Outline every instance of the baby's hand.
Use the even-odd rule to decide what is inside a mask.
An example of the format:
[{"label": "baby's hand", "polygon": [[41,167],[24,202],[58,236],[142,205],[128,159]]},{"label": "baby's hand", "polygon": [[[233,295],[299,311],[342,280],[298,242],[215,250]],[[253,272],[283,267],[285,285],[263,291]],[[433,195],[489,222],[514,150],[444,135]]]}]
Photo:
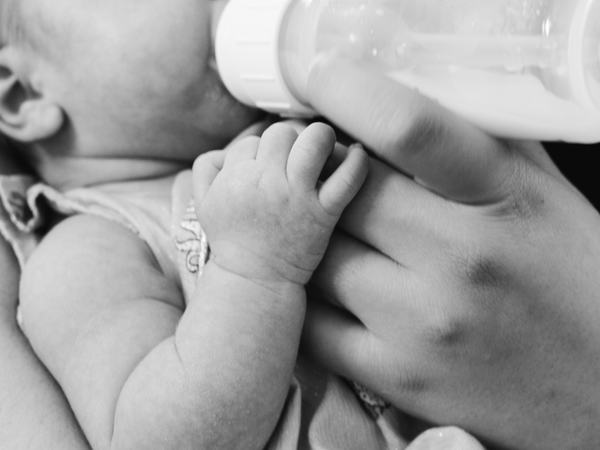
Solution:
[{"label": "baby's hand", "polygon": [[[321,260],[334,227],[344,209],[358,191],[366,176],[368,162],[365,151],[357,145],[347,149],[336,144],[335,132],[325,124],[312,124],[299,135],[288,125],[276,124],[265,131],[262,137],[247,137],[233,144],[228,150],[212,152],[199,156],[194,165],[194,191],[197,214],[210,242],[212,262],[237,274],[262,282],[282,281],[305,284]],[[332,173],[323,179],[326,163],[342,159]]]}]

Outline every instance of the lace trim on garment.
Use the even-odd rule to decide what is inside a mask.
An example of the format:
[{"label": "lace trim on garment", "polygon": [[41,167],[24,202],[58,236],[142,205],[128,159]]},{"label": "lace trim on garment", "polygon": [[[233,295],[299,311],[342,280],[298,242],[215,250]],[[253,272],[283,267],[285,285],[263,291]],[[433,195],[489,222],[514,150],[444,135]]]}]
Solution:
[{"label": "lace trim on garment", "polygon": [[197,217],[193,199],[191,199],[179,224],[180,231],[177,235],[175,242],[177,250],[185,255],[185,267],[188,272],[197,276],[201,275],[204,266],[209,257],[209,248],[206,236]]},{"label": "lace trim on garment", "polygon": [[37,183],[33,177],[25,175],[12,175],[0,177],[0,198],[3,208],[11,222],[19,231],[29,233],[40,227],[43,222],[36,199],[28,195],[29,189]]},{"label": "lace trim on garment", "polygon": [[359,399],[360,399],[363,406],[367,411],[375,420],[384,414],[384,413],[391,405],[380,397],[361,384],[351,381],[350,383],[353,390]]},{"label": "lace trim on garment", "polygon": [[21,267],[39,242],[40,237],[38,232],[45,224],[44,215],[40,210],[40,206],[37,200],[37,195],[32,195],[31,188],[36,185],[37,180],[29,175],[12,175],[8,176],[0,176],[0,234],[11,244]]}]

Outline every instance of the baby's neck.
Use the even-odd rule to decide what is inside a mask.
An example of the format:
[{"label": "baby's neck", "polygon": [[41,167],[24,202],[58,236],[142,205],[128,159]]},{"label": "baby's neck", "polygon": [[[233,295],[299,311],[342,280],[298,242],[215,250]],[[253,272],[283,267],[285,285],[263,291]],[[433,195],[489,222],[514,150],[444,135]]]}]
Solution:
[{"label": "baby's neck", "polygon": [[42,180],[59,190],[64,190],[110,183],[146,179],[159,178],[176,173],[192,165],[173,161],[144,159],[104,158],[81,158],[55,157],[50,160],[42,161],[38,160],[34,164],[34,170]]}]

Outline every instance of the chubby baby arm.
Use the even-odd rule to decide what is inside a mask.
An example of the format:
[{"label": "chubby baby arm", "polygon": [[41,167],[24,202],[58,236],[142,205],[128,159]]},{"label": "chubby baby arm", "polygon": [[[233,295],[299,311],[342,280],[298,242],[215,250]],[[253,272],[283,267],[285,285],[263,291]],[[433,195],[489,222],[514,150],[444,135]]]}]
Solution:
[{"label": "chubby baby arm", "polygon": [[[330,127],[320,124],[311,125],[299,135],[289,125],[277,124],[265,131],[262,138],[250,137],[237,142],[225,152],[213,152],[199,157],[194,168],[194,192],[198,217],[206,232],[211,249],[211,256],[178,329],[178,348],[182,359],[204,362],[197,366],[198,374],[212,389],[202,395],[214,405],[211,409],[215,432],[210,445],[228,448],[263,448],[276,425],[287,394],[296,357],[305,311],[305,285],[323,256],[333,229],[343,210],[364,182],[367,166],[366,154],[358,147],[343,153],[342,161],[322,183],[319,179],[335,147],[335,135]],[[225,420],[232,428],[225,431],[220,424]]]},{"label": "chubby baby arm", "polygon": [[17,324],[16,313],[20,272],[17,261],[8,243],[0,236],[0,359],[1,363],[0,378],[0,449],[37,449],[58,448],[66,450],[83,450],[89,448],[86,443],[60,390],[35,356]]},{"label": "chubby baby arm", "polygon": [[[304,313],[304,284],[319,261],[338,216],[364,179],[366,159],[360,150],[352,150],[329,179],[322,184],[317,182],[320,166],[333,147],[331,132],[317,126],[297,139],[287,129],[273,128],[260,140],[241,141],[227,160],[212,152],[196,164],[196,191],[199,215],[206,223],[214,253],[182,318],[184,304],[177,286],[162,274],[146,244],[123,226],[97,217],[77,216],[66,220],[53,229],[30,260],[23,275],[22,301],[26,332],[36,352],[60,384],[92,448],[262,448],[275,427],[288,388]],[[244,165],[265,166],[263,183],[248,183],[261,179]]]},{"label": "chubby baby arm", "polygon": [[[98,217],[79,215],[65,220],[51,230],[24,268],[21,286],[21,301],[25,332],[38,356],[60,385],[86,437],[94,449],[118,448],[127,439],[128,445],[146,436],[154,441],[154,446],[162,446],[157,436],[166,436],[182,406],[175,404],[183,394],[180,364],[174,354],[173,336],[183,309],[183,300],[177,286],[163,275],[148,247],[138,236],[119,224]],[[151,426],[151,432],[144,433]]]}]

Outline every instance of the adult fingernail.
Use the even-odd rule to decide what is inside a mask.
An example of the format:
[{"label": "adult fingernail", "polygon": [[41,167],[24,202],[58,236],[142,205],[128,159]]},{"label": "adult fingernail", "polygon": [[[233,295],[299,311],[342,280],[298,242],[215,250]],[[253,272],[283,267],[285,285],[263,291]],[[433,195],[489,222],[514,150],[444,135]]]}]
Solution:
[{"label": "adult fingernail", "polygon": [[426,431],[419,435],[409,446],[406,450],[485,450],[483,446],[474,438],[463,430],[456,427],[442,427],[440,428],[433,428]]}]

